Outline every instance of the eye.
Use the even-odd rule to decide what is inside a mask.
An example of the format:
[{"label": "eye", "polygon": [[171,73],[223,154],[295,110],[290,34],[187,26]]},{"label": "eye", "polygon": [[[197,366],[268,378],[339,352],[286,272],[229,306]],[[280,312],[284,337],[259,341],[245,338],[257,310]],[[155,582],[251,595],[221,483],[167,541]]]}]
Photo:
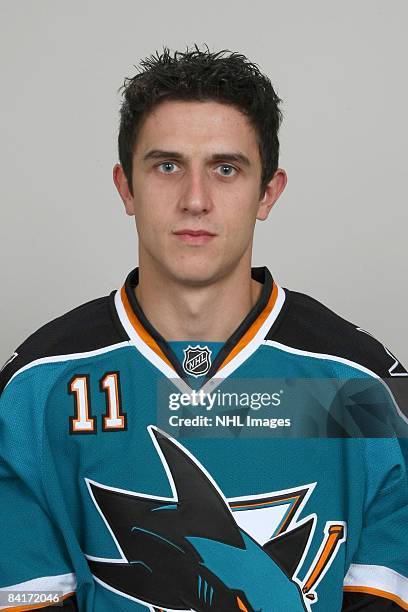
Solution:
[{"label": "eye", "polygon": [[234,167],[228,164],[222,164],[217,168],[221,168],[222,172],[221,171],[221,175],[227,177],[232,176],[238,171]]},{"label": "eye", "polygon": [[173,162],[163,162],[157,166],[159,169],[164,168],[164,170],[160,170],[160,172],[168,174],[170,174],[172,173],[171,169],[176,167],[176,164]]}]

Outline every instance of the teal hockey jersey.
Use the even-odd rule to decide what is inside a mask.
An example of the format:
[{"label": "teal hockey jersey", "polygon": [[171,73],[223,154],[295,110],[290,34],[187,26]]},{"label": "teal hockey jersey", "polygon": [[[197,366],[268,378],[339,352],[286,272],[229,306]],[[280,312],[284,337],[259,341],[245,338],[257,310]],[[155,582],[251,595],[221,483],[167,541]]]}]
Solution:
[{"label": "teal hockey jersey", "polygon": [[135,611],[258,612],[368,610],[408,610],[408,461],[407,373],[396,357],[368,332],[347,321],[311,297],[279,286],[266,267],[252,268],[252,277],[264,286],[256,304],[226,342],[165,340],[146,318],[135,295],[139,268],[130,271],[122,288],[80,306],[40,328],[17,348],[0,373],[0,610],[26,610],[52,606],[53,594],[59,593],[66,607],[88,612]]}]

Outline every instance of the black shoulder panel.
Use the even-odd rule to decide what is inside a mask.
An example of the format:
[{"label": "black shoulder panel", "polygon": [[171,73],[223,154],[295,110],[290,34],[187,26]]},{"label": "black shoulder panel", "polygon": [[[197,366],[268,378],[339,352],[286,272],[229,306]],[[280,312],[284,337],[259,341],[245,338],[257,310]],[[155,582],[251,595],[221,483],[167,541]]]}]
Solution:
[{"label": "black shoulder panel", "polygon": [[385,346],[368,332],[343,318],[317,300],[307,295],[284,288],[286,297],[283,316],[278,326],[272,326],[265,339],[276,341],[288,346],[301,350],[341,357],[357,363],[369,369],[382,378],[396,377],[406,375],[406,371],[398,360]]},{"label": "black shoulder panel", "polygon": [[0,394],[15,372],[36,359],[47,357],[65,355],[90,351],[121,342],[129,339],[119,320],[114,304],[114,298],[115,290],[110,295],[98,298],[82,304],[59,317],[45,324],[32,334],[19,346],[0,372]]},{"label": "black shoulder panel", "polygon": [[343,318],[317,300],[305,294],[285,289],[286,296],[284,307],[275,323],[268,333],[265,339],[276,341],[287,346],[301,350],[344,358],[360,365],[372,371],[386,383],[400,408],[406,413],[408,405],[408,378],[406,369],[390,350],[368,332]]}]

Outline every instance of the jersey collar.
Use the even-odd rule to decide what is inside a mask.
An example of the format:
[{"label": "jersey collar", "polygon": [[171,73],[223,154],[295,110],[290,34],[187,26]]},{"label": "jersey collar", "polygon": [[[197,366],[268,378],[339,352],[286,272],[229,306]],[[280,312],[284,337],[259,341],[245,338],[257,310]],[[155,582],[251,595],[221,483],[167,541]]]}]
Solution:
[{"label": "jersey collar", "polygon": [[[210,369],[203,378],[203,383],[216,376],[223,378],[228,375],[252,354],[261,343],[276,319],[282,307],[285,297],[285,292],[273,279],[267,267],[251,267],[251,277],[263,285],[259,298],[243,320],[223,345],[213,362]],[[163,337],[153,326],[147,318],[141,307],[134,290],[138,283],[139,275],[139,268],[135,268],[128,275],[122,288],[115,293],[115,305],[122,324],[135,345],[154,365],[160,369],[169,377],[179,377],[184,380],[189,377],[184,371],[172,348]]]}]

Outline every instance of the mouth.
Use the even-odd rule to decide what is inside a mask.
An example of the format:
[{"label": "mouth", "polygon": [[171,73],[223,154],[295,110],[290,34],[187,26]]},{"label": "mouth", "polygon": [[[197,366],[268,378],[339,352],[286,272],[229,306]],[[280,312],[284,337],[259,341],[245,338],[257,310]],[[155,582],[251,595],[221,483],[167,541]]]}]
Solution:
[{"label": "mouth", "polygon": [[183,242],[189,244],[205,244],[207,243],[216,236],[212,233],[205,230],[182,229],[175,232],[173,232],[176,237]]}]

